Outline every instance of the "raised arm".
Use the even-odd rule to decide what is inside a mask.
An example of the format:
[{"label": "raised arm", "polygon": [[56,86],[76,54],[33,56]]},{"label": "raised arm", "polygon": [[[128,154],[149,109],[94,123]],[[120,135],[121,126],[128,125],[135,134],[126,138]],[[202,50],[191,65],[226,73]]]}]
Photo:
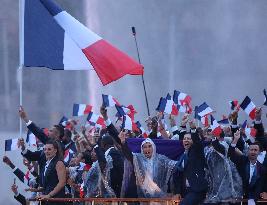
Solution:
[{"label": "raised arm", "polygon": [[117,129],[115,127],[111,121],[108,117],[107,110],[105,106],[104,108],[103,104],[100,108],[100,112],[103,117],[105,121],[107,130],[110,136],[113,137],[113,138],[117,143],[121,145],[121,142],[119,138],[119,133]]},{"label": "raised arm", "polygon": [[122,131],[121,131],[119,135],[119,138],[121,142],[122,146],[122,152],[126,159],[130,161],[132,164],[133,162],[133,155],[127,144],[126,139],[126,132]]},{"label": "raised arm", "polygon": [[267,139],[264,135],[264,129],[263,124],[261,120],[262,113],[262,109],[261,108],[257,108],[256,110],[255,117],[254,127],[257,131],[255,139],[260,143],[261,147],[262,148],[266,149],[267,145]]},{"label": "raised arm", "polygon": [[15,175],[21,182],[26,184],[27,186],[28,184],[28,180],[24,180],[26,179],[25,174],[24,172],[15,166],[7,156],[4,156],[3,158],[3,162],[7,164],[13,171],[13,172]]},{"label": "raised arm", "polygon": [[240,138],[240,132],[239,130],[234,133],[234,138],[230,146],[229,145],[228,154],[231,160],[232,161],[236,164],[237,164],[241,163],[244,159],[244,156],[237,153],[235,149],[236,149],[236,145],[238,141]]},{"label": "raised arm", "polygon": [[20,118],[26,123],[27,127],[43,144],[47,144],[46,143],[48,139],[48,137],[44,132],[44,131],[37,126],[31,121],[28,119],[27,114],[22,106],[20,106],[19,113]]}]

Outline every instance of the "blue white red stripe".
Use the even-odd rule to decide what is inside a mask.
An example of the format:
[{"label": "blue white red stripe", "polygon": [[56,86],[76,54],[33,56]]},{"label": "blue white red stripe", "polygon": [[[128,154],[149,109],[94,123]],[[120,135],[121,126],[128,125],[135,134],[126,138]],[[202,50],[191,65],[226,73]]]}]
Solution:
[{"label": "blue white red stripe", "polygon": [[92,111],[92,107],[91,105],[83,104],[74,104],[73,107],[73,116],[82,116],[88,114]]},{"label": "blue white red stripe", "polygon": [[64,152],[64,161],[67,165],[69,163],[71,159],[74,155],[74,151],[70,149],[66,149]]},{"label": "blue white red stripe", "polygon": [[167,114],[178,115],[178,109],[176,105],[174,103],[172,99],[169,99],[161,97],[157,108],[156,109],[157,111],[167,113]]},{"label": "blue white red stripe", "polygon": [[242,103],[241,102],[240,106],[249,116],[253,121],[255,118],[256,107],[255,105],[248,96],[246,96]]},{"label": "blue white red stripe", "polygon": [[67,117],[63,116],[60,120],[59,125],[63,125],[62,126],[66,127],[67,123],[69,120]]},{"label": "blue white red stripe", "polygon": [[251,127],[247,127],[246,126],[245,131],[246,136],[255,138],[257,133],[257,130],[255,128]]},{"label": "blue white red stripe", "polygon": [[103,106],[108,107],[114,107],[116,105],[120,106],[120,104],[114,97],[110,95],[106,95],[102,94]]},{"label": "blue white red stripe", "polygon": [[148,134],[142,126],[140,122],[138,121],[136,121],[136,124],[137,126],[140,130],[143,137],[146,138],[148,137]]},{"label": "blue white red stripe", "polygon": [[134,125],[134,123],[128,115],[125,115],[121,118],[123,119],[122,122],[122,129],[124,129],[132,131],[134,127],[133,123]]},{"label": "blue white red stripe", "polygon": [[115,106],[117,110],[117,112],[116,116],[120,118],[130,113],[130,109],[122,105],[121,106],[117,105],[115,105]]},{"label": "blue white red stripe", "polygon": [[35,135],[29,130],[28,130],[26,139],[26,143],[30,146],[37,146],[37,139]]},{"label": "blue white red stripe", "polygon": [[215,136],[220,136],[221,132],[222,134],[222,129],[218,123],[212,115],[210,115],[210,118],[211,122],[210,127],[212,131],[212,134]]},{"label": "blue white red stripe", "polygon": [[173,99],[174,103],[178,105],[183,105],[181,106],[188,105],[188,107],[191,103],[191,97],[187,94],[180,92],[176,90],[174,90]]},{"label": "blue white red stripe", "polygon": [[197,115],[201,116],[199,117],[205,117],[203,116],[208,115],[212,113],[213,112],[214,112],[207,104],[205,101],[204,103],[203,103],[197,107],[197,113],[198,111]]},{"label": "blue white red stripe", "polygon": [[88,70],[93,69],[95,70],[103,85],[105,85],[122,77],[127,74],[134,75],[143,75],[143,66],[138,63],[127,55],[116,48],[87,28],[65,11],[63,11],[53,0],[46,0],[34,1],[26,0],[24,8],[24,60],[23,64],[27,67],[45,67],[53,69],[70,70]]},{"label": "blue white red stripe", "polygon": [[18,144],[18,140],[20,139],[16,138],[15,139],[11,139],[5,140],[5,151],[11,151],[19,149]]},{"label": "blue white red stripe", "polygon": [[91,111],[88,115],[87,120],[91,126],[93,126],[103,128],[105,127],[105,122],[104,118],[99,115],[95,114],[92,112]]}]

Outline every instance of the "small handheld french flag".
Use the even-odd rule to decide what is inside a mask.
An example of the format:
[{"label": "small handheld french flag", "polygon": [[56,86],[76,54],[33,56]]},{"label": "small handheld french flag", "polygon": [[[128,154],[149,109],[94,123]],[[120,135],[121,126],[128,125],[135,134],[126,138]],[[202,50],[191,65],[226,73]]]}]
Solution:
[{"label": "small handheld french flag", "polygon": [[198,111],[197,115],[201,117],[205,117],[203,116],[208,115],[212,113],[213,112],[214,112],[207,104],[205,101],[204,103],[203,103],[197,107],[197,113]]},{"label": "small handheld french flag", "polygon": [[137,122],[135,123],[140,130],[143,137],[146,138],[148,137],[148,135],[144,128],[142,126],[140,122],[139,121],[135,121]]},{"label": "small handheld french flag", "polygon": [[253,121],[255,118],[256,107],[255,105],[248,96],[246,96],[242,103],[241,102],[240,106],[249,116]]},{"label": "small handheld french flag", "polygon": [[88,115],[87,120],[88,121],[90,125],[97,127],[101,127],[101,128],[105,127],[105,123],[104,118],[99,115],[95,114],[92,112],[91,111]]},{"label": "small handheld french flag", "polygon": [[73,150],[69,149],[68,149],[64,151],[64,162],[68,164],[73,156],[74,156],[74,154]]},{"label": "small handheld french flag", "polygon": [[5,140],[5,151],[11,151],[19,149],[18,144],[18,140],[20,139],[16,138],[15,139],[11,139]]},{"label": "small handheld french flag", "polygon": [[61,126],[66,127],[67,123],[69,119],[67,117],[63,116],[60,120],[59,125],[63,125]]},{"label": "small handheld french flag", "polygon": [[134,124],[131,119],[128,115],[124,115],[123,118],[122,125],[122,129],[132,130],[130,131],[132,131],[134,127]]},{"label": "small handheld french flag", "polygon": [[116,105],[120,106],[120,104],[114,97],[110,95],[106,95],[102,94],[103,106],[106,107],[114,107]]},{"label": "small handheld french flag", "polygon": [[211,115],[210,114],[211,123],[210,127],[212,131],[212,134],[215,136],[220,136],[220,135],[222,132],[222,130],[220,126],[213,116]]},{"label": "small handheld french flag", "polygon": [[88,114],[92,111],[92,107],[91,105],[83,104],[74,104],[73,107],[73,116],[82,116]]},{"label": "small handheld french flag", "polygon": [[29,146],[37,146],[37,142],[36,137],[29,129],[27,133],[26,142],[27,142]]},{"label": "small handheld french flag", "polygon": [[157,108],[156,109],[157,111],[167,113],[167,114],[178,115],[178,109],[176,105],[174,104],[173,100],[161,97]]},{"label": "small handheld french flag", "polygon": [[121,106],[119,105],[115,105],[116,109],[117,109],[117,113],[116,116],[119,117],[119,118],[124,116],[125,115],[129,114],[130,113],[130,109],[122,105]]},{"label": "small handheld french flag", "polygon": [[176,90],[175,91],[174,89],[173,100],[175,104],[184,106],[185,105],[190,105],[191,101],[191,97],[188,95],[184,93],[182,93]]}]

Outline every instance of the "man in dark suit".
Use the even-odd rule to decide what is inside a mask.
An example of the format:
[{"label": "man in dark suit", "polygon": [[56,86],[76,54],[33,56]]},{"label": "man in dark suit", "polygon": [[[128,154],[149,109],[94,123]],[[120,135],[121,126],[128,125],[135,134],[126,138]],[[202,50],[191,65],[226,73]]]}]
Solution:
[{"label": "man in dark suit", "polygon": [[193,121],[190,121],[191,132],[185,134],[183,140],[183,144],[185,151],[178,161],[177,165],[178,167],[178,172],[174,174],[175,193],[178,198],[184,197],[180,204],[183,205],[197,205],[203,201],[205,197],[208,187],[207,182],[205,178],[205,172],[204,170],[205,164],[204,147],[202,143],[196,130],[196,127]]},{"label": "man in dark suit", "polygon": [[243,185],[244,198],[245,198],[249,199],[253,204],[260,197],[260,193],[262,192],[264,184],[266,183],[266,171],[263,165],[257,161],[257,158],[260,151],[260,147],[258,143],[252,143],[249,145],[248,156],[242,155],[239,154],[241,153],[236,152],[235,148],[236,144],[240,137],[240,131],[238,131],[234,134],[234,138],[228,151],[230,158],[236,165],[238,171],[242,179]]},{"label": "man in dark suit", "polygon": [[28,119],[27,115],[22,106],[21,106],[19,110],[19,115],[22,120],[26,123],[28,129],[44,144],[51,138],[58,141],[61,145],[63,150],[66,150],[63,148],[65,148],[61,141],[63,136],[64,136],[64,130],[63,126],[59,125],[55,125],[50,128],[48,133],[48,137],[44,132],[44,131],[37,126],[32,121]]}]

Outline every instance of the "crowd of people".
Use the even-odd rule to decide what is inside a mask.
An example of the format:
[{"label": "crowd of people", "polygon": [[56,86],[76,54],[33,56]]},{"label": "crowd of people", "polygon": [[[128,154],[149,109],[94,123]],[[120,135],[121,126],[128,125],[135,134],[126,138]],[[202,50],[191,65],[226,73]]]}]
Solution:
[{"label": "crowd of people", "polygon": [[[167,197],[180,202],[181,205],[216,204],[240,204],[243,199],[247,199],[247,204],[257,204],[259,199],[267,199],[267,138],[262,121],[262,108],[257,108],[252,126],[256,131],[255,137],[248,136],[244,129],[238,122],[238,109],[231,112],[228,117],[229,125],[224,125],[220,134],[215,136],[210,126],[197,126],[196,119],[186,112],[179,123],[174,115],[163,118],[164,113],[158,112],[156,116],[146,118],[145,134],[142,129],[128,130],[118,126],[118,122],[113,123],[108,115],[107,109],[103,104],[100,108],[100,112],[105,122],[105,126],[101,128],[81,126],[81,130],[77,130],[79,126],[76,120],[72,120],[52,126],[48,131],[40,128],[28,118],[26,111],[20,106],[19,116],[25,122],[27,127],[38,139],[39,147],[37,151],[30,151],[22,138],[18,141],[24,164],[29,171],[25,173],[15,165],[8,157],[4,156],[3,160],[13,171],[17,178],[28,186],[27,191],[32,194],[26,198],[20,193],[15,183],[10,187],[14,194],[14,198],[22,204],[38,204],[38,201],[31,201],[28,199],[69,198],[162,198]],[[180,147],[180,152],[175,158],[157,150],[168,150],[170,143]],[[50,205],[55,204],[68,204],[81,205],[90,202],[59,202],[43,201],[42,204]],[[137,152],[132,149],[131,139],[137,139],[139,148]],[[132,202],[128,204],[164,204],[164,202]],[[170,126],[166,126],[168,119]]]}]

